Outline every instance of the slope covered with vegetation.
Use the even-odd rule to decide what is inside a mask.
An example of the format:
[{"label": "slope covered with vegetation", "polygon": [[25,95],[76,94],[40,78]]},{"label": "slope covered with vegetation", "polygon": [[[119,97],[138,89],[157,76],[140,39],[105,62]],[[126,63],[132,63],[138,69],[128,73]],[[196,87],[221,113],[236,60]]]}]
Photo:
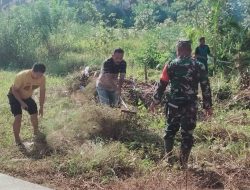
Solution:
[{"label": "slope covered with vegetation", "polygon": [[[0,172],[5,173],[56,189],[203,189],[207,188],[244,189],[250,188],[250,151],[249,147],[250,137],[250,113],[249,64],[250,60],[249,1],[211,1],[201,0],[193,1],[157,0],[148,2],[143,0],[127,1],[77,1],[35,1],[6,8],[0,12],[0,69],[1,89],[0,96],[1,113],[0,124]],[[201,36],[205,36],[215,58],[209,58],[209,66],[214,105],[214,116],[209,120],[204,120],[202,110],[199,111],[198,124],[195,134],[196,141],[190,160],[190,169],[186,171],[179,170],[177,163],[172,169],[165,163],[162,137],[164,133],[165,119],[161,111],[156,115],[150,114],[144,105],[139,102],[137,116],[121,115],[120,109],[113,109],[97,105],[94,99],[94,81],[92,77],[84,90],[75,91],[72,85],[78,85],[76,89],[80,88],[76,76],[82,67],[89,65],[93,68],[99,68],[104,59],[108,57],[117,46],[125,49],[125,58],[128,63],[128,78],[137,78],[138,84],[145,79],[144,67],[148,70],[148,81],[157,81],[161,72],[154,69],[158,65],[163,66],[166,62],[175,57],[175,43],[180,38],[190,38],[193,42],[193,49],[198,45],[197,39]],[[40,118],[40,129],[47,137],[34,142],[28,115],[25,112],[21,134],[28,151],[20,151],[14,144],[11,126],[12,119],[6,95],[15,75],[19,70],[30,67],[35,62],[45,63],[48,69],[47,99],[44,118]],[[180,143],[180,136],[175,143],[177,148]],[[174,152],[178,155],[178,147]]]}]

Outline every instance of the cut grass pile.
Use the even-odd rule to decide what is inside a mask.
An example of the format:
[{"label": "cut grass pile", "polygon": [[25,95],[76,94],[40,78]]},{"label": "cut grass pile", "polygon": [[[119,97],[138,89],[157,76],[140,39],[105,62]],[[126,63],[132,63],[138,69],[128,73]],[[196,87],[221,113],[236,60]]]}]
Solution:
[{"label": "cut grass pile", "polygon": [[[137,116],[121,117],[120,109],[114,109],[97,105],[94,98],[95,84],[92,80],[84,90],[69,94],[66,90],[65,82],[62,78],[48,77],[48,92],[44,118],[40,120],[40,129],[46,136],[46,142],[49,152],[32,152],[37,156],[24,154],[14,146],[11,126],[12,118],[6,100],[5,93],[8,89],[14,76],[11,72],[0,72],[0,76],[3,81],[3,91],[1,91],[1,102],[3,102],[2,116],[0,120],[0,138],[1,142],[0,151],[0,172],[9,174],[56,189],[178,189],[196,189],[215,188],[242,189],[250,187],[250,152],[249,148],[250,136],[249,109],[223,109],[224,103],[216,103],[214,110],[214,116],[208,121],[199,120],[195,134],[196,142],[190,158],[190,168],[187,172],[179,170],[177,163],[173,168],[169,168],[163,158],[164,154],[163,142],[162,138],[164,133],[164,117],[150,115],[145,108],[139,106]],[[28,116],[25,112],[21,135],[26,143],[33,142],[30,124]],[[178,135],[175,144],[175,153],[177,156],[181,138]],[[29,147],[32,149],[37,146],[35,142]],[[237,92],[233,92],[233,98]]]}]

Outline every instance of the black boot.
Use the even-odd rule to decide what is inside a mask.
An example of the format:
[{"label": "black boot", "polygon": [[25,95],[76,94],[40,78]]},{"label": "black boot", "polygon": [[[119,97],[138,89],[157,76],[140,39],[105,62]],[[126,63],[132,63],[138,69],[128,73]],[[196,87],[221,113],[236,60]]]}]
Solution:
[{"label": "black boot", "polygon": [[191,150],[192,149],[189,149],[185,148],[187,149],[181,148],[180,155],[180,164],[182,169],[187,169],[188,167],[188,161]]}]

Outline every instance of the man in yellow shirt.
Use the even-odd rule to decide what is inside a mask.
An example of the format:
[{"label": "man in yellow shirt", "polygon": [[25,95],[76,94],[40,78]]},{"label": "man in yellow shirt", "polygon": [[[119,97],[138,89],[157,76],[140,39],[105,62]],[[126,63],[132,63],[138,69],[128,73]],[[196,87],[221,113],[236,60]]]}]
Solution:
[{"label": "man in yellow shirt", "polygon": [[14,83],[10,89],[8,96],[12,114],[14,115],[15,119],[13,125],[13,129],[16,145],[22,145],[21,140],[19,135],[21,126],[22,116],[22,110],[26,110],[30,114],[31,118],[31,122],[34,130],[34,135],[37,135],[39,133],[38,126],[38,111],[36,102],[32,98],[33,91],[38,88],[40,88],[40,104],[39,115],[43,116],[43,108],[45,100],[45,90],[46,92],[45,83],[45,78],[44,74],[46,70],[45,65],[41,64],[34,64],[33,68],[29,70],[25,70],[17,74]]}]

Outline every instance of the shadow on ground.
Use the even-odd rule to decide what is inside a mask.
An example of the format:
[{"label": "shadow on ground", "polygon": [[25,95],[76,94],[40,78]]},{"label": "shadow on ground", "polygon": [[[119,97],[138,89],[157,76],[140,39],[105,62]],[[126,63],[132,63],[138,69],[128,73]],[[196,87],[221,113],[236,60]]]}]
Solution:
[{"label": "shadow on ground", "polygon": [[191,172],[194,178],[198,179],[196,183],[194,184],[198,187],[202,189],[224,189],[224,185],[223,183],[224,181],[223,176],[219,175],[217,172],[210,170],[196,169],[192,169]]},{"label": "shadow on ground", "polygon": [[45,157],[46,156],[50,156],[52,152],[52,150],[50,146],[48,145],[45,134],[41,133],[40,133],[35,137],[33,142],[25,142],[18,146],[18,148],[23,155],[29,158],[34,159],[41,159]]}]

